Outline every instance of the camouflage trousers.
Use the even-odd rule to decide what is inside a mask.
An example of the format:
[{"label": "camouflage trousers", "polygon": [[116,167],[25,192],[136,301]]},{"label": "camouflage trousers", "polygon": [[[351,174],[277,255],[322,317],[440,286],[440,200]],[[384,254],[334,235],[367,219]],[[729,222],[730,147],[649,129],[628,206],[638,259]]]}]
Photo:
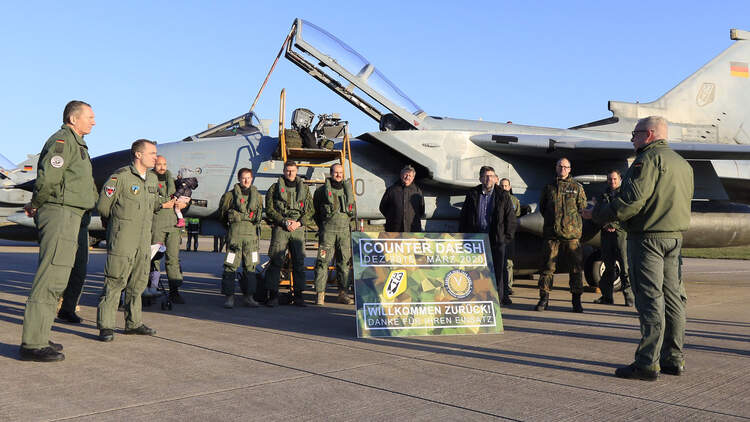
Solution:
[{"label": "camouflage trousers", "polygon": [[545,295],[551,290],[553,283],[553,276],[555,272],[557,260],[560,256],[561,248],[564,253],[563,259],[567,259],[570,265],[569,282],[570,290],[572,294],[582,294],[583,290],[582,276],[583,254],[579,239],[566,240],[544,239],[544,256],[546,259],[542,266],[542,274],[538,284],[540,291],[540,296]]}]

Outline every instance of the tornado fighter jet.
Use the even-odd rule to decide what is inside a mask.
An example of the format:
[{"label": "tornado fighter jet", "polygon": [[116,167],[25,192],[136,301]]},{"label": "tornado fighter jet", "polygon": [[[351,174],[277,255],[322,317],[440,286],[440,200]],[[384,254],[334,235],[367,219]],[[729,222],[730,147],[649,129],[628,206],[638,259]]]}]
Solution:
[{"label": "tornado fighter jet", "polygon": [[[285,58],[379,123],[379,131],[362,134],[351,141],[352,170],[345,166],[347,176],[352,178],[357,199],[358,218],[377,222],[384,219],[377,208],[385,188],[397,180],[400,168],[409,163],[417,169],[417,181],[425,195],[427,231],[454,232],[466,190],[476,185],[480,165],[493,165],[499,177],[509,177],[519,200],[534,211],[543,187],[552,179],[555,160],[566,156],[574,162],[576,179],[584,184],[589,199],[604,190],[605,172],[613,168],[626,170],[634,155],[630,134],[638,119],[650,115],[661,115],[670,122],[669,145],[691,162],[696,179],[691,226],[684,239],[684,247],[718,247],[750,244],[750,193],[746,185],[750,174],[750,152],[750,80],[747,67],[750,60],[750,32],[731,30],[732,45],[666,94],[650,103],[609,102],[610,118],[563,129],[447,118],[429,115],[360,53],[323,29],[305,20],[295,19],[284,46]],[[191,206],[187,216],[201,217],[203,234],[220,234],[224,230],[216,218],[219,197],[235,184],[237,169],[251,167],[256,175],[254,183],[262,194],[281,176],[283,163],[275,153],[280,143],[251,111],[179,142],[158,143],[159,154],[164,155],[173,174],[182,168],[190,169],[200,182],[192,197],[199,206]],[[521,217],[514,261],[517,272],[537,272],[541,259],[542,217],[535,211]],[[100,186],[114,170],[130,161],[128,149],[93,158],[96,183]],[[603,269],[597,253],[598,240],[595,227],[585,228],[587,280],[594,285]],[[300,167],[300,175],[311,180],[325,179],[326,167]],[[342,149],[342,140],[337,138],[334,148]]]}]

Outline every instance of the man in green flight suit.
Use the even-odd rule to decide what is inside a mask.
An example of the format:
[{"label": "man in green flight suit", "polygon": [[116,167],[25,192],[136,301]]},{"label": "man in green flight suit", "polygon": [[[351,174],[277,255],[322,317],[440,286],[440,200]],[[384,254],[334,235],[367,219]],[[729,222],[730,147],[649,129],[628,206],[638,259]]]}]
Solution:
[{"label": "man in green flight suit", "polygon": [[160,204],[157,198],[158,181],[156,175],[149,170],[155,166],[157,151],[155,143],[145,139],[139,139],[132,144],[131,149],[132,165],[121,168],[114,172],[103,186],[97,205],[97,209],[107,227],[107,258],[104,270],[105,279],[103,292],[98,306],[97,325],[100,331],[99,337],[101,341],[108,342],[113,340],[116,314],[121,293],[124,288],[125,327],[124,334],[152,335],[157,332],[142,323],[141,306],[141,295],[147,285],[150,259],[150,245],[153,214],[158,208],[168,208],[174,206],[174,201]]},{"label": "man in green flight suit", "polygon": [[70,101],[63,110],[63,126],[47,140],[39,156],[37,176],[31,202],[24,207],[27,215],[33,217],[39,234],[39,262],[25,309],[20,358],[24,360],[47,362],[63,360],[62,345],[50,341],[49,337],[58,299],[63,294],[63,305],[57,317],[69,322],[80,323],[81,319],[74,312],[83,287],[88,259],[88,225],[90,221],[89,210],[95,207],[97,196],[88,149],[83,137],[90,133],[95,123],[95,115],[90,105],[81,101]]},{"label": "man in green flight suit", "polygon": [[220,220],[227,226],[227,253],[224,265],[222,280],[222,292],[227,298],[223,306],[228,309],[234,307],[235,278],[237,270],[242,262],[243,273],[239,280],[243,305],[256,308],[258,304],[253,297],[257,284],[255,267],[259,262],[259,247],[258,229],[262,216],[263,205],[261,196],[253,184],[253,171],[248,168],[241,168],[238,172],[238,183],[221,197],[219,209]]},{"label": "man in green flight suit", "polygon": [[[627,255],[627,234],[621,223],[617,221],[612,221],[603,224],[600,233],[601,253],[605,268],[599,283],[602,296],[593,302],[600,304],[614,304],[613,291],[613,285],[617,275],[616,271],[616,264],[620,267],[619,277],[621,282],[625,305],[632,306],[634,301],[630,286]],[[607,172],[607,190],[597,197],[596,204],[607,204],[614,201],[619,192],[621,184],[621,176],[618,170],[614,169]]]},{"label": "man in green flight suit", "polygon": [[[179,254],[181,238],[180,228],[176,227],[177,217],[172,208],[184,209],[187,204],[174,201],[172,197],[176,190],[174,180],[171,173],[167,168],[167,161],[164,156],[158,155],[153,171],[157,179],[157,202],[163,205],[156,210],[153,220],[151,244],[161,243],[166,246],[165,257],[165,263],[169,287],[169,298],[172,303],[181,304],[186,303],[179,293],[179,288],[182,284],[183,278],[180,267]],[[156,261],[154,270],[159,271],[160,261]]]},{"label": "man in green flight suit", "polygon": [[595,222],[622,221],[629,237],[627,245],[632,287],[635,294],[635,305],[639,315],[641,339],[635,353],[634,363],[615,370],[616,377],[654,381],[660,373],[680,376],[684,370],[684,356],[683,352],[686,318],[685,308],[687,297],[680,273],[680,258],[683,232],[689,228],[694,184],[692,168],[689,163],[670,148],[667,143],[668,123],[662,116],[651,116],[638,121],[631,135],[636,157],[626,174],[618,196],[610,203],[600,204],[584,217],[592,216]]},{"label": "man in green flight suit", "polygon": [[543,231],[545,260],[542,269],[542,274],[538,283],[540,295],[540,299],[535,308],[539,312],[548,308],[549,293],[552,287],[556,264],[560,250],[563,249],[566,253],[565,257],[570,260],[569,284],[572,297],[572,311],[582,313],[581,296],[583,292],[582,275],[583,258],[580,242],[583,226],[581,213],[586,206],[586,197],[583,187],[569,176],[571,171],[570,161],[566,158],[560,158],[556,164],[556,180],[544,187],[539,203],[539,210],[544,219]]},{"label": "man in green flight suit", "polygon": [[348,295],[350,272],[349,267],[351,259],[351,224],[355,211],[355,200],[350,183],[344,181],[344,170],[341,164],[336,163],[330,166],[330,178],[327,178],[325,184],[319,187],[315,192],[313,201],[315,209],[315,219],[319,229],[319,246],[315,269],[316,305],[324,305],[329,263],[335,254],[337,259],[336,264],[336,272],[339,285],[338,302],[345,304],[352,304],[353,300]]},{"label": "man in green flight suit", "polygon": [[294,298],[293,303],[298,306],[306,306],[303,299],[303,292],[305,288],[304,258],[305,228],[310,223],[314,210],[309,189],[300,177],[297,177],[298,165],[293,161],[284,162],[283,176],[268,189],[265,200],[266,216],[272,225],[272,235],[268,253],[270,261],[266,274],[266,285],[269,291],[269,299],[265,305],[272,307],[278,305],[278,291],[280,279],[280,272],[288,247],[291,255]]}]

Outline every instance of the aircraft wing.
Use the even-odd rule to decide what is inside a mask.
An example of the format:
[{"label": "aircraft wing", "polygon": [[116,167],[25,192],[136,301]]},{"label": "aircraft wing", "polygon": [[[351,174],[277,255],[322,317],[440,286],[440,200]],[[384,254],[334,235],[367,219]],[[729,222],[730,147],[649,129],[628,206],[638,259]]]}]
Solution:
[{"label": "aircraft wing", "polygon": [[[632,144],[628,141],[608,140],[598,140],[582,137],[563,135],[558,136],[519,134],[509,134],[480,134],[469,137],[472,142],[483,149],[497,155],[510,155],[548,157],[566,157],[573,160],[618,159],[635,155]],[[669,146],[686,159],[721,159],[744,160],[750,159],[750,145],[736,145],[709,143],[673,142]]]}]

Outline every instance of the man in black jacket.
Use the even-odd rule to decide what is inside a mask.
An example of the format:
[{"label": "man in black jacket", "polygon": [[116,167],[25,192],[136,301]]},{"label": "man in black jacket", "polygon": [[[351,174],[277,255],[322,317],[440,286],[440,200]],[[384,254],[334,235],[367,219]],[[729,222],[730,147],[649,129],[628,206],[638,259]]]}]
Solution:
[{"label": "man in black jacket", "polygon": [[505,305],[512,304],[509,294],[509,287],[504,276],[506,263],[505,256],[505,244],[512,241],[517,222],[514,209],[509,194],[501,188],[495,188],[498,178],[493,168],[489,166],[482,166],[479,173],[479,179],[481,184],[471,189],[467,194],[461,211],[459,223],[459,231],[463,233],[488,233],[491,247],[498,293],[501,303]]},{"label": "man in black jacket", "polygon": [[411,165],[407,165],[400,171],[400,180],[386,190],[381,200],[379,208],[381,213],[385,216],[386,220],[385,229],[386,232],[422,232],[421,219],[424,215],[425,211],[425,207],[423,195],[420,189],[413,183],[415,176],[415,170]]}]

